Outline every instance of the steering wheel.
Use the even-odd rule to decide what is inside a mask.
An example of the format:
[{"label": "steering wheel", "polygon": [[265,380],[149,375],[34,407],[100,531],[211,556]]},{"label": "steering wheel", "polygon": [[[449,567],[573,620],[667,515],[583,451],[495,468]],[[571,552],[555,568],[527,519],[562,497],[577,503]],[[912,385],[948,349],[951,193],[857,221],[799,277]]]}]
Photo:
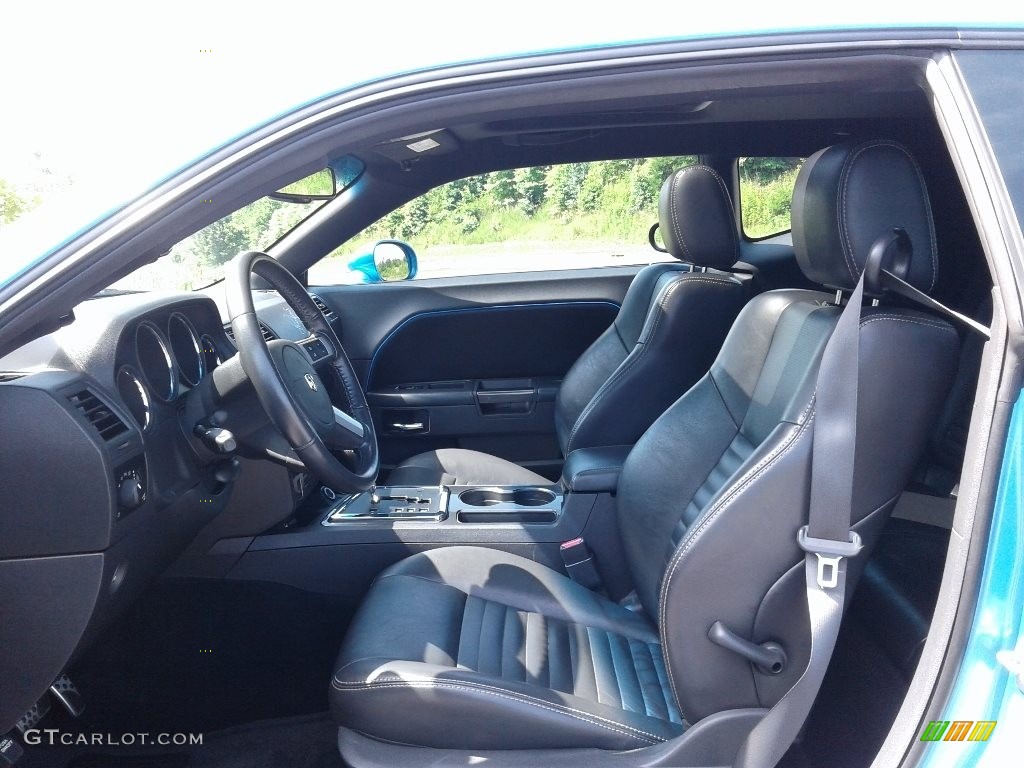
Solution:
[{"label": "steering wheel", "polygon": [[[333,329],[300,282],[282,265],[264,253],[250,251],[241,253],[229,263],[226,273],[226,303],[243,371],[250,380],[262,406],[275,427],[282,434],[303,464],[326,486],[348,493],[357,493],[371,488],[379,470],[378,442],[365,396],[351,363]],[[254,273],[275,289],[310,332],[310,336],[298,342],[264,339],[256,314],[250,282]],[[334,405],[320,373],[335,377],[337,391],[344,395],[346,411]]]}]

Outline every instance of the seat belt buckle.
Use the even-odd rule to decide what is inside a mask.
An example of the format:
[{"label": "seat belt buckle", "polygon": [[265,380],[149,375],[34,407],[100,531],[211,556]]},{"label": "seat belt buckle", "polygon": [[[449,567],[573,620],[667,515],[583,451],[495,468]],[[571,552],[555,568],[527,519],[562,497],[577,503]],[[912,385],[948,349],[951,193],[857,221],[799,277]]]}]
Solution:
[{"label": "seat belt buckle", "polygon": [[835,540],[810,537],[808,533],[808,526],[804,525],[799,529],[797,538],[798,544],[803,551],[814,554],[817,558],[817,582],[819,587],[823,589],[831,589],[836,587],[838,583],[840,565],[843,558],[856,556],[862,549],[863,545],[860,536],[854,531],[849,531],[849,540],[845,542]]},{"label": "seat belt buckle", "polygon": [[601,592],[604,586],[594,560],[585,541],[582,537],[578,537],[560,544],[560,553],[566,570],[570,578],[591,590]]}]

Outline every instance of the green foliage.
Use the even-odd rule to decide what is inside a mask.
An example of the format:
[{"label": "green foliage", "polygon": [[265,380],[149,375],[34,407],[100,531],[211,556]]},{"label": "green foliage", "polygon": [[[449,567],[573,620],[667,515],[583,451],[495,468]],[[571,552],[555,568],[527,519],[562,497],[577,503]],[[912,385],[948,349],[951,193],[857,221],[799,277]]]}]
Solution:
[{"label": "green foliage", "polygon": [[378,273],[384,281],[397,281],[404,280],[408,275],[409,271],[407,262],[403,259],[396,258],[382,261],[376,264]]},{"label": "green foliage", "polygon": [[741,182],[748,182],[765,185],[798,170],[802,162],[802,158],[788,157],[745,157],[739,159],[739,169]]},{"label": "green foliage", "polygon": [[546,167],[530,167],[516,170],[513,177],[516,190],[517,199],[520,207],[527,216],[531,216],[537,212],[545,200],[547,191],[546,182]]},{"label": "green foliage", "polygon": [[335,194],[335,181],[331,170],[326,168],[309,176],[292,183],[281,189],[282,193],[301,195],[313,195],[318,196],[331,195]]},{"label": "green foliage", "polygon": [[40,201],[39,196],[29,197],[21,192],[12,184],[0,178],[0,225],[11,223],[19,217],[36,206]]},{"label": "green foliage", "polygon": [[264,250],[293,228],[322,202],[318,201],[307,204],[289,203],[262,198],[211,224],[175,245],[170,254],[171,262],[180,266],[179,277],[174,279],[178,287],[185,288],[199,287],[220,277],[223,265],[240,252],[247,250]]},{"label": "green foliage", "polygon": [[697,162],[692,155],[530,167],[479,175],[437,187],[386,216],[331,254],[335,258],[348,258],[366,252],[374,240],[396,238],[410,241],[423,258],[431,249],[454,245],[483,245],[525,241],[552,242],[591,240],[619,244],[643,244],[648,230],[657,219],[657,196],[662,183],[674,170]]},{"label": "green foliage", "polygon": [[787,231],[791,226],[791,197],[802,160],[798,158],[740,158],[740,193],[741,215],[744,232],[750,238],[761,238]]}]

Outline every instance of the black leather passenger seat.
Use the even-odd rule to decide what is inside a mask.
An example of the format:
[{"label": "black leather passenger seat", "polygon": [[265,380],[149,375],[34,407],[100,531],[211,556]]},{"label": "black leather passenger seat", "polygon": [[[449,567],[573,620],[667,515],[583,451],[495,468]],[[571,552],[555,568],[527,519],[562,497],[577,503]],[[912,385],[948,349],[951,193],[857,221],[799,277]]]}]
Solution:
[{"label": "black leather passenger seat", "polygon": [[[582,354],[565,375],[556,399],[554,427],[563,458],[581,448],[633,444],[674,401],[707,372],[738,312],[749,297],[750,277],[734,275],[730,271],[740,257],[738,233],[732,201],[721,177],[710,167],[698,165],[680,169],[665,181],[659,197],[659,225],[667,250],[678,262],[649,264],[636,275],[611,326]],[[392,485],[439,485],[546,484],[548,479],[504,459],[476,451],[450,448],[415,455],[394,469],[387,480]]]}]

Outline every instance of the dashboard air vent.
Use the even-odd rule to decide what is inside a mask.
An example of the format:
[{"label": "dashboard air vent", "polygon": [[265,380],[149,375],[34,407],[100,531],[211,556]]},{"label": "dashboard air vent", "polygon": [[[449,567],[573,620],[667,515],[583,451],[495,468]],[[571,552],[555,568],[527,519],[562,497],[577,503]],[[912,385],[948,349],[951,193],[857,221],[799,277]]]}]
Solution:
[{"label": "dashboard air vent", "polygon": [[335,313],[329,307],[323,299],[318,295],[314,293],[309,294],[315,304],[329,321],[333,321],[335,317]]},{"label": "dashboard air vent", "polygon": [[[271,329],[266,324],[261,321],[259,322],[263,337],[267,341],[271,341],[277,339],[277,337]],[[229,340],[237,347],[237,343],[230,323],[224,325],[224,330]]]},{"label": "dashboard air vent", "polygon": [[21,378],[26,374],[18,372],[0,372],[0,383],[11,381]]},{"label": "dashboard air vent", "polygon": [[73,406],[83,413],[88,421],[93,425],[103,440],[108,441],[128,431],[128,426],[100,400],[97,396],[87,389],[85,389],[69,396],[69,400]]}]

